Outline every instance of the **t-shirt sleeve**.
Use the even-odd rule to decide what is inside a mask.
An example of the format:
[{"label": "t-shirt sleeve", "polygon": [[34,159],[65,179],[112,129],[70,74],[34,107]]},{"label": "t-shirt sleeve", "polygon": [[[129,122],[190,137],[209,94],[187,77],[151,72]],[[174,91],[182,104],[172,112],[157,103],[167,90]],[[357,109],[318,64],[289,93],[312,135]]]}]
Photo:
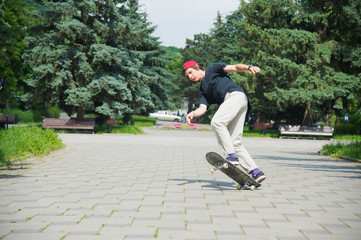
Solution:
[{"label": "t-shirt sleeve", "polygon": [[198,103],[206,105],[208,108],[210,105],[205,97],[202,95],[200,98],[200,102]]},{"label": "t-shirt sleeve", "polygon": [[210,104],[206,98],[203,94],[202,91],[199,90],[199,93],[200,99],[199,103],[202,104],[206,105],[208,108],[210,105]]},{"label": "t-shirt sleeve", "polygon": [[210,69],[211,67],[211,69],[214,73],[223,74],[227,74],[224,71],[224,67],[228,65],[228,64],[222,62],[219,62],[211,64]]}]

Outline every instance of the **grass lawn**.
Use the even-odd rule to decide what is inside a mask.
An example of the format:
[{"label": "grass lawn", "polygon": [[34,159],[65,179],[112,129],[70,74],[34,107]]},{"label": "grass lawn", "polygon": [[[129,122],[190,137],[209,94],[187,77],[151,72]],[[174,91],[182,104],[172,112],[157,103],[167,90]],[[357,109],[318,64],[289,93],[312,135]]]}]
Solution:
[{"label": "grass lawn", "polygon": [[41,127],[35,126],[31,126],[27,127],[13,127],[8,130],[0,130],[0,166],[10,166],[12,161],[21,159],[25,156],[32,155],[45,155],[51,152],[52,150],[61,148],[63,145],[61,140],[58,136],[52,129],[48,129],[42,130]]},{"label": "grass lawn", "polygon": [[[157,119],[147,117],[143,116],[139,116],[133,115],[132,117],[134,125],[129,125],[121,124],[122,122],[122,117],[118,118],[117,121],[121,123],[119,124],[113,124],[113,127],[111,133],[136,134],[144,134],[144,131],[140,128],[145,127],[152,127],[156,123]],[[102,126],[96,126],[95,128],[95,132],[99,134],[104,133],[109,133],[108,128],[109,127],[105,124]]]},{"label": "grass lawn", "polygon": [[261,130],[259,129],[255,129],[249,130],[248,126],[246,125],[245,124],[243,135],[245,137],[270,137],[277,138],[278,136],[278,130],[271,129],[267,129],[266,134],[261,134]]}]

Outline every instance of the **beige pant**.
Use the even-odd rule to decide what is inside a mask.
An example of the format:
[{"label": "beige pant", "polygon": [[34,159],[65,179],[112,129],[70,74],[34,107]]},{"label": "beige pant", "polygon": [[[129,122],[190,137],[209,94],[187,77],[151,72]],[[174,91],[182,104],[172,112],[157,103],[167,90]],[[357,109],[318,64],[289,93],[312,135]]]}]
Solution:
[{"label": "beige pant", "polygon": [[248,104],[248,100],[246,96],[243,92],[234,92],[230,93],[227,93],[224,102],[220,105],[211,122],[211,124],[216,134],[218,142],[224,154],[228,156],[228,154],[235,153],[238,157],[241,165],[245,170],[249,172],[257,168],[257,166],[254,161],[250,155],[244,147],[242,143],[242,137],[245,120]]}]

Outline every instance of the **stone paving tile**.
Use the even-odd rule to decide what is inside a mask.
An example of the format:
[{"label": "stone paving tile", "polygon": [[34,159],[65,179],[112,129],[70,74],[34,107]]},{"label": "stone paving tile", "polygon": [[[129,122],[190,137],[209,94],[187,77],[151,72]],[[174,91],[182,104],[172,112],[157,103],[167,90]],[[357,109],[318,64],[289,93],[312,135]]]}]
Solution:
[{"label": "stone paving tile", "polygon": [[23,169],[0,172],[0,239],[175,239],[338,239],[349,240],[358,239],[361,234],[361,171],[360,164],[317,155],[317,151],[328,141],[252,138],[244,138],[244,144],[268,178],[261,188],[255,191],[239,191],[229,178],[219,172],[212,175],[204,156],[206,152],[219,150],[212,132],[147,130],[147,135],[102,135],[60,134],[67,147],[41,159],[29,160]]}]

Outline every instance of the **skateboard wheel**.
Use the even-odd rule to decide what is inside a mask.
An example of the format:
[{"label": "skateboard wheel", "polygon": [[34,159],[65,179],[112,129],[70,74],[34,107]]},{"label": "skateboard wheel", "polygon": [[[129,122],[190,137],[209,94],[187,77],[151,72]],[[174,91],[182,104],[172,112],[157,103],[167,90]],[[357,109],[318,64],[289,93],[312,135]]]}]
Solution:
[{"label": "skateboard wheel", "polygon": [[252,191],[256,190],[256,188],[253,184],[250,188],[251,192]]},{"label": "skateboard wheel", "polygon": [[212,168],[211,167],[210,171],[212,174],[216,171]]},{"label": "skateboard wheel", "polygon": [[224,169],[227,169],[228,167],[228,163],[224,163],[223,166]]},{"label": "skateboard wheel", "polygon": [[242,186],[241,185],[237,185],[237,189],[240,190],[241,190]]}]

